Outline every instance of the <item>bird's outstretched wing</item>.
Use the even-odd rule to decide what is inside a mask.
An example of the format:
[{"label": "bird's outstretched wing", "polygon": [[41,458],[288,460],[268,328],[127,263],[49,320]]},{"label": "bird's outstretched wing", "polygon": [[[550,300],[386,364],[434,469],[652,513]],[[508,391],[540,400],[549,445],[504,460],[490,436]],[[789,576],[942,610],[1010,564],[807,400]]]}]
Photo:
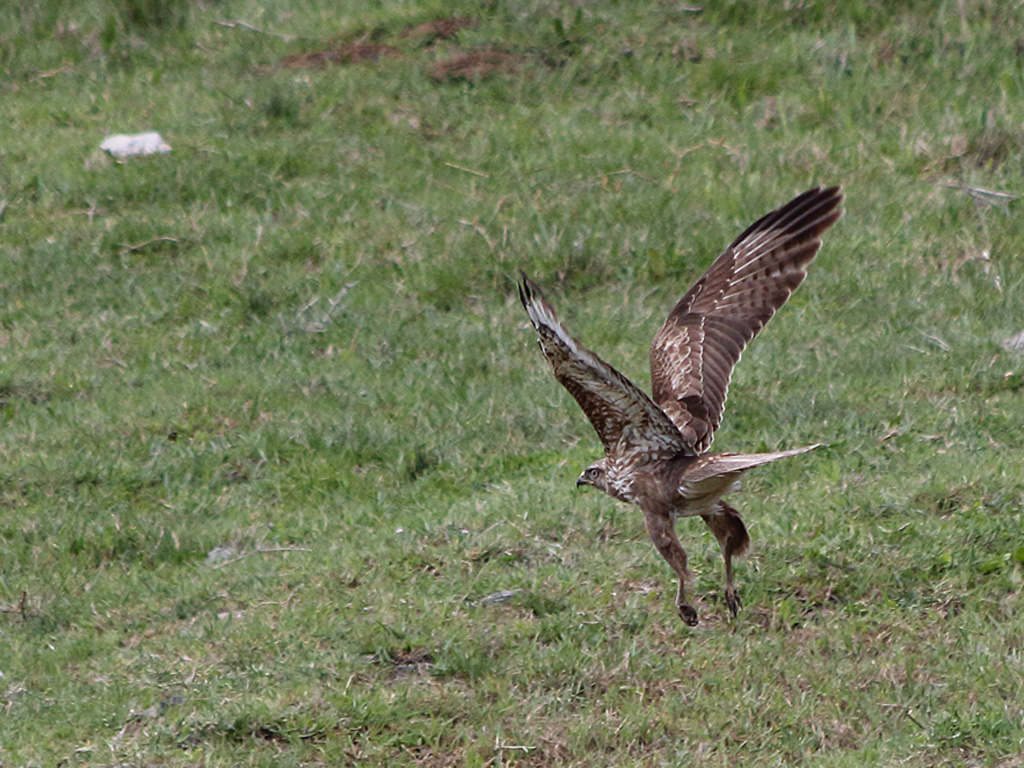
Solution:
[{"label": "bird's outstretched wing", "polygon": [[687,449],[687,443],[672,422],[650,398],[624,376],[569,335],[538,287],[522,272],[519,296],[537,333],[541,349],[551,365],[557,379],[572,395],[588,417],[604,446],[606,456],[637,453],[654,458],[669,458]]},{"label": "bird's outstretched wing", "polygon": [[653,400],[670,418],[696,453],[705,452],[712,442],[714,431],[720,426],[732,371],[745,347],[804,279],[807,266],[821,246],[819,235],[841,217],[843,196],[840,187],[811,189],[757,221],[738,237],[676,305],[653,340],[650,353]]}]

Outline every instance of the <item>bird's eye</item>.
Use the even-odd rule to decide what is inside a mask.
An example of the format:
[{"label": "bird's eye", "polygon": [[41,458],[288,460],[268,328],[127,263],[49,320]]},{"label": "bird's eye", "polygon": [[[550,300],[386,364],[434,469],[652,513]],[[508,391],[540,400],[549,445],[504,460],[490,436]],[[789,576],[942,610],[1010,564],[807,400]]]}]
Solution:
[{"label": "bird's eye", "polygon": [[600,470],[596,468],[590,468],[586,471],[589,478],[597,478],[600,474]]}]

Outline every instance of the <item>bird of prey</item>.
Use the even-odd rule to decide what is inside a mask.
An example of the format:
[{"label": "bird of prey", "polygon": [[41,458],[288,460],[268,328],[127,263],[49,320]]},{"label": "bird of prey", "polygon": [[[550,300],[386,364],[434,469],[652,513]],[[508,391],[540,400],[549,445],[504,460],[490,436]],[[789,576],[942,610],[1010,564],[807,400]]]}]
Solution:
[{"label": "bird of prey", "polygon": [[605,456],[587,467],[577,479],[577,486],[592,486],[619,500],[640,506],[652,542],[680,579],[675,604],[681,619],[690,626],[697,625],[697,613],[686,598],[687,556],[675,533],[676,518],[700,515],[719,543],[725,564],[725,602],[734,619],[742,604],[733,580],[732,559],[747,552],[750,540],[739,512],[721,498],[738,487],[740,476],[754,467],[812,450],[816,445],[789,450],[754,454],[708,452],[721,421],[732,371],[746,346],[804,279],[807,267],[821,246],[820,235],[842,216],[843,195],[839,186],[809,190],[753,223],[727,248],[676,305],[653,340],[650,352],[652,398],[569,334],[536,284],[523,273],[518,293],[557,380],[571,393],[594,427],[604,447]]}]

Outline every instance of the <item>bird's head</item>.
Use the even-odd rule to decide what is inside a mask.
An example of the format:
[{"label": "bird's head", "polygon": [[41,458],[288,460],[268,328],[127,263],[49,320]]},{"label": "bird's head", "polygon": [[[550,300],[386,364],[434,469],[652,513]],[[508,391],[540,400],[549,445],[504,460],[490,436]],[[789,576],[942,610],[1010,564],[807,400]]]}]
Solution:
[{"label": "bird's head", "polygon": [[576,481],[576,486],[592,486],[600,490],[607,492],[606,478],[607,478],[607,458],[602,458],[591,465],[584,470]]}]

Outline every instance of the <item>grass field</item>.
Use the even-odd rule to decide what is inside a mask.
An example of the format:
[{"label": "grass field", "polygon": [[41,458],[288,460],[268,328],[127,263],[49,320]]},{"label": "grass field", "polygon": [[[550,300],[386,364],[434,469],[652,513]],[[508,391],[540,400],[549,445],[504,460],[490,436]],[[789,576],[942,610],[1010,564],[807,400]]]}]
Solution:
[{"label": "grass field", "polygon": [[[1024,435],[1024,356],[1004,344],[1023,329],[1024,23],[1019,2],[604,2],[192,2],[55,0],[0,8],[0,662],[0,766],[777,766],[1023,766],[1024,741]],[[717,546],[698,521],[678,525],[694,569],[701,625],[690,630],[675,616],[671,573],[647,539],[638,511],[572,485],[601,448],[584,416],[551,376],[513,289],[519,267],[533,276],[582,340],[646,388],[647,345],[669,309],[725,244],[758,216],[817,183],[845,185],[848,215],[830,232],[806,282],[738,366],[717,450],[757,451],[824,442],[826,449],[757,471],[732,502],[746,513],[755,548],[737,572],[746,610],[728,622]],[[108,133],[161,130],[173,153],[115,163],[97,149]]]}]

